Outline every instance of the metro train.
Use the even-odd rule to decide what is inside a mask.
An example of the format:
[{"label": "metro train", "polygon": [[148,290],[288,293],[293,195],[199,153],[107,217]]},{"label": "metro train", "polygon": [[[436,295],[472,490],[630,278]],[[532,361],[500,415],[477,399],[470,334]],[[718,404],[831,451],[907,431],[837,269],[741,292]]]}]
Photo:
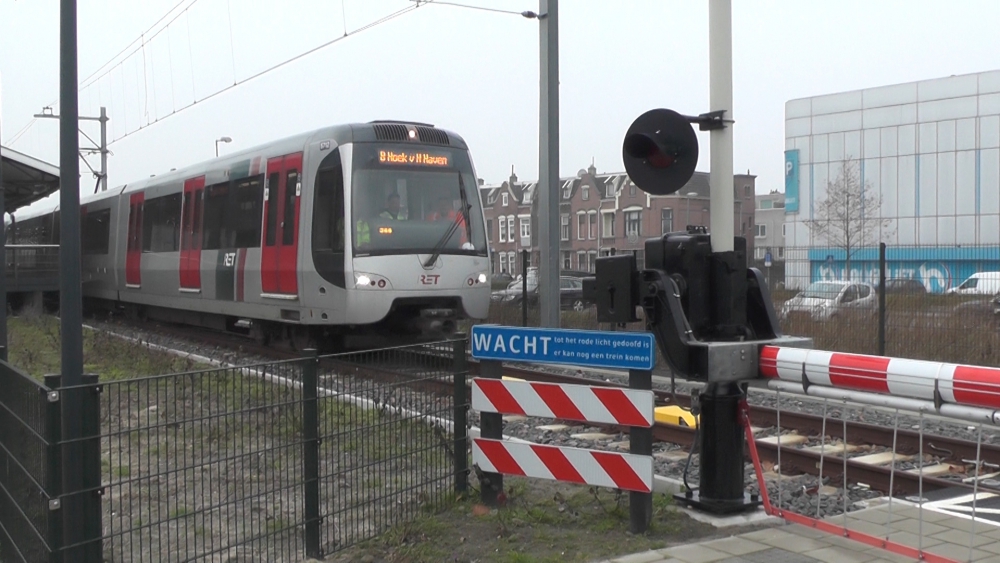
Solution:
[{"label": "metro train", "polygon": [[[288,341],[295,348],[344,344],[352,337],[438,335],[453,332],[459,319],[485,319],[490,301],[490,266],[484,217],[472,159],[465,141],[455,133],[422,123],[391,121],[334,126],[305,133],[85,197],[81,202],[83,292],[87,306],[118,309],[132,317],[195,325],[248,334],[260,342]],[[20,215],[7,227],[10,244],[42,244],[59,242],[59,209]]]}]

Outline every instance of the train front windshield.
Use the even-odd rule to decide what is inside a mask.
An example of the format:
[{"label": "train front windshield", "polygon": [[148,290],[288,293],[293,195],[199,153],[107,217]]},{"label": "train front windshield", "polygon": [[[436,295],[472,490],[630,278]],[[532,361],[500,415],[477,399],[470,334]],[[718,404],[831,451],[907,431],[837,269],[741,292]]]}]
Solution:
[{"label": "train front windshield", "polygon": [[462,150],[409,145],[358,144],[354,148],[353,175],[351,181],[354,256],[400,254],[453,254],[486,256],[487,248],[477,184],[467,152]]}]

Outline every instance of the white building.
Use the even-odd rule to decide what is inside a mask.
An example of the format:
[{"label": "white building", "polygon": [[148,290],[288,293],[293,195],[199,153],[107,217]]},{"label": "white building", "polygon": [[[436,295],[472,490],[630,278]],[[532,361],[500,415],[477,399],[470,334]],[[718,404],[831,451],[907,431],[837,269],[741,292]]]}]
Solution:
[{"label": "white building", "polygon": [[[881,216],[889,224],[879,238],[888,245],[889,277],[919,278],[930,291],[941,292],[978,271],[1000,270],[1000,70],[793,100],[786,103],[785,129],[787,282],[790,287],[801,287],[811,281],[844,277],[845,253],[811,233],[807,221],[814,218],[816,206],[825,199],[828,183],[836,177],[843,159],[857,160],[862,182],[881,196]],[[877,261],[877,240],[851,257],[851,278],[869,280]]]}]

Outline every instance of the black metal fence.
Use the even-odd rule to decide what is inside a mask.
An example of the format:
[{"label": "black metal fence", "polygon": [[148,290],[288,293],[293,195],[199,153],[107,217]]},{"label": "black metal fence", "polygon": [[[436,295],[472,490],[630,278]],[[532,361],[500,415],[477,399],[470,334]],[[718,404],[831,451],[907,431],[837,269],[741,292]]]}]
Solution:
[{"label": "black metal fence", "polygon": [[[1000,366],[1000,246],[960,246],[935,247],[887,246],[883,265],[878,246],[851,249],[850,258],[844,249],[784,248],[770,268],[771,296],[784,333],[812,337],[818,349],[960,363]],[[487,322],[510,325],[538,326],[540,317],[536,301],[523,310],[518,292],[496,290]],[[567,328],[633,330],[645,330],[642,322],[615,327],[597,322],[595,309],[590,305],[580,312],[567,307],[561,313],[562,326]],[[817,288],[816,296],[804,291],[814,282],[821,283]],[[969,277],[979,273],[982,281],[969,282]],[[884,287],[884,299],[879,299]]]},{"label": "black metal fence", "polygon": [[[103,553],[105,562],[219,560],[294,561],[321,556],[369,538],[424,511],[437,509],[455,491],[464,490],[468,477],[464,339],[433,344],[213,370],[90,383],[77,388],[99,420],[82,441],[83,459],[60,459],[59,406],[50,398],[75,391],[53,384],[51,389],[4,365],[0,373],[0,562],[81,560],[83,552]],[[86,521],[61,521],[59,479],[61,472],[85,470],[86,465],[99,466],[100,484],[78,495],[98,499]]]}]

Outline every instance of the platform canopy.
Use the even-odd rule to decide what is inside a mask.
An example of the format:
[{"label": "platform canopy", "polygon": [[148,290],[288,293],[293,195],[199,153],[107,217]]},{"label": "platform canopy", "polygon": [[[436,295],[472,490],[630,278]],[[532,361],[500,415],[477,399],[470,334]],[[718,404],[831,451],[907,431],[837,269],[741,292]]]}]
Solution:
[{"label": "platform canopy", "polygon": [[10,212],[22,207],[29,205],[58,191],[60,180],[58,167],[7,147],[0,147],[0,166],[2,166],[2,186],[5,197],[5,211]]}]

